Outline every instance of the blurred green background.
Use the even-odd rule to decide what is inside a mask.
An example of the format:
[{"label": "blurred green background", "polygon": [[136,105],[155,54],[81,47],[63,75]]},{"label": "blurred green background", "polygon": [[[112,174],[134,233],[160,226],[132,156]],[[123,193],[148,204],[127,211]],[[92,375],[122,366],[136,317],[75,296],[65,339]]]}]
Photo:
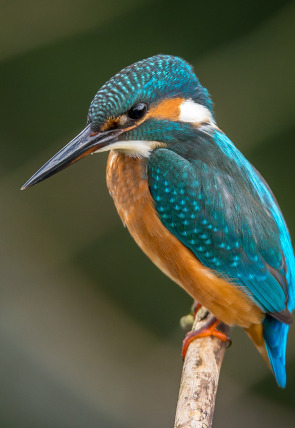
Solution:
[{"label": "blurred green background", "polygon": [[[49,180],[25,192],[19,192],[20,186],[52,155],[84,127],[89,103],[101,85],[123,67],[150,55],[164,53],[182,56],[194,65],[199,78],[212,94],[218,124],[268,180],[276,195],[295,240],[294,199],[295,25],[295,3],[283,0],[238,2],[233,0],[190,1],[80,0],[2,0],[0,9],[1,159],[0,163],[2,208],[0,212],[1,242],[0,357],[0,427],[68,428],[135,428],[172,427],[182,366],[180,351],[183,334],[178,321],[190,309],[191,299],[153,266],[137,247],[121,224],[105,185],[106,155],[92,156]],[[233,345],[227,353],[222,370],[215,416],[215,427],[294,427],[295,412],[295,327],[290,331],[287,358],[288,385],[284,391],[278,388],[266,366],[242,330],[234,329]]]}]

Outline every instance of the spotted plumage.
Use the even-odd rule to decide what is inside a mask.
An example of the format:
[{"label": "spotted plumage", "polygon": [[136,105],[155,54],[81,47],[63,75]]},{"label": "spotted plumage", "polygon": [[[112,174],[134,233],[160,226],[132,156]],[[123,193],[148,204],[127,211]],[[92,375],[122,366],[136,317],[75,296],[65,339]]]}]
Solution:
[{"label": "spotted plumage", "polygon": [[180,95],[185,98],[198,97],[199,103],[212,110],[212,104],[206,89],[201,86],[190,65],[182,59],[166,55],[159,55],[145,59],[125,68],[114,76],[99,89],[90,106],[88,114],[88,120],[92,122],[96,129],[100,126],[111,116],[119,116],[122,112],[126,112],[137,102],[147,101],[149,104],[167,98],[171,98],[171,93],[173,93],[173,97]]},{"label": "spotted plumage", "polygon": [[107,171],[107,184],[120,216],[138,245],[161,270],[222,321],[243,327],[273,371],[279,385],[284,387],[286,382],[285,363],[287,336],[295,303],[295,261],[288,230],[276,200],[265,181],[228,138],[216,125],[211,100],[207,91],[200,83],[190,65],[180,58],[164,55],[159,55],[138,62],[124,69],[109,80],[97,93],[89,108],[87,127],[71,142],[40,169],[23,187],[28,187],[63,169],[90,153],[110,150]]}]

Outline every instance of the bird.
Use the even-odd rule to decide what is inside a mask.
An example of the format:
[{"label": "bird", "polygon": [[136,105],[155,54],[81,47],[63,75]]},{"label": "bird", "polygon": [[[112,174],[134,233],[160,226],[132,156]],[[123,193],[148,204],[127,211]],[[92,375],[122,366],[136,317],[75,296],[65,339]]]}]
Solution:
[{"label": "bird", "polygon": [[55,174],[89,154],[109,151],[106,172],[107,186],[123,223],[144,253],[170,278],[184,289],[196,302],[205,307],[214,315],[216,322],[202,331],[202,335],[211,335],[227,341],[217,329],[219,321],[244,328],[273,373],[278,385],[284,389],[286,382],[286,355],[287,337],[295,303],[295,259],[288,228],[276,199],[266,181],[217,125],[209,92],[202,86],[191,65],[181,57],[159,54],[137,62],[125,68],[111,78],[99,89],[90,105],[85,129],[41,167],[21,188],[27,188]]}]

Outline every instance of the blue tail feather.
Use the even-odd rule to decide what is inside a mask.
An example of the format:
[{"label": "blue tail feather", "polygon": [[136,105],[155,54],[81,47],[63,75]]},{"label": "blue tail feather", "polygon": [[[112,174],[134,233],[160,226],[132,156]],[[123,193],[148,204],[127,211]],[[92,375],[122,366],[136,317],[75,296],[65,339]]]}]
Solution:
[{"label": "blue tail feather", "polygon": [[277,382],[280,387],[284,388],[286,385],[286,370],[285,366],[286,354],[287,337],[289,329],[289,326],[267,315],[263,322],[263,334],[268,355],[269,360],[275,376]]}]

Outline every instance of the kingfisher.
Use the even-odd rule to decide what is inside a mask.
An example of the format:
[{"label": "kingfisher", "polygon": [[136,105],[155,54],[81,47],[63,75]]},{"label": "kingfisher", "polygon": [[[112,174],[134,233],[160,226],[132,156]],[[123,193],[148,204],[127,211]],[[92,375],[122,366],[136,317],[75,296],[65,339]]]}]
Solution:
[{"label": "kingfisher", "polygon": [[157,55],[128,66],[114,76],[99,89],[90,105],[85,129],[38,170],[21,189],[29,187],[64,169],[89,154],[109,151],[106,175],[107,185],[121,219],[140,248],[163,272],[214,315],[216,322],[192,334],[193,338],[215,335],[225,342],[226,338],[217,328],[219,322],[243,327],[272,371],[280,388],[286,386],[285,366],[287,337],[295,303],[295,261],[289,232],[278,204],[268,184],[225,134],[216,124],[211,98],[206,88],[202,86],[190,64],[181,58],[168,55]]}]

